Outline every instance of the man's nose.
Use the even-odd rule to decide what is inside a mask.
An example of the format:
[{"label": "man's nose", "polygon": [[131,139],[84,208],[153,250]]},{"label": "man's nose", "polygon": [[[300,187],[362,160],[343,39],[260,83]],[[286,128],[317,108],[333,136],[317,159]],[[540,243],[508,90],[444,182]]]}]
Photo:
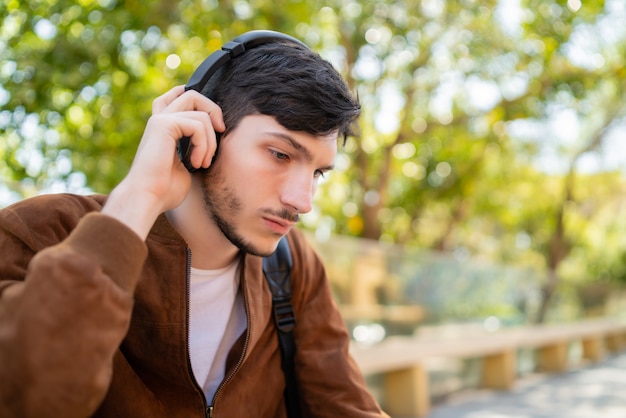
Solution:
[{"label": "man's nose", "polygon": [[282,193],[282,203],[294,209],[297,213],[304,214],[310,212],[312,208],[313,195],[314,195],[316,187],[316,180],[312,174],[303,172],[296,175],[292,176],[287,180]]}]

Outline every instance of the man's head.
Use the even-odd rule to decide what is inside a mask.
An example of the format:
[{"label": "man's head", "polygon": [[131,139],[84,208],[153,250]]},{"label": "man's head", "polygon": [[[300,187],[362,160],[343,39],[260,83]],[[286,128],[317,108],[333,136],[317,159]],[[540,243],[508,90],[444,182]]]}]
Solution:
[{"label": "man's head", "polygon": [[244,251],[258,255],[267,255],[273,252],[280,237],[288,232],[301,214],[311,210],[312,198],[320,178],[333,167],[338,138],[349,135],[360,111],[360,106],[350,92],[341,76],[330,64],[305,46],[290,41],[278,41],[251,48],[222,67],[209,81],[202,92],[222,108],[226,130],[222,135],[215,160],[209,169],[200,171],[201,185],[207,212],[222,234],[233,244]]}]

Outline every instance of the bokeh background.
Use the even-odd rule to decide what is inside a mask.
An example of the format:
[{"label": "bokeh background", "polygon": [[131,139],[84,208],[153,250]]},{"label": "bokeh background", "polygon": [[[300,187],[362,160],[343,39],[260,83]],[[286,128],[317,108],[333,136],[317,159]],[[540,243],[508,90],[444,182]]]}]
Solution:
[{"label": "bokeh background", "polygon": [[206,56],[234,37],[251,29],[271,29],[297,36],[335,65],[363,104],[359,138],[350,138],[340,151],[335,172],[321,185],[315,210],[304,218],[302,225],[327,262],[335,293],[356,340],[373,343],[386,335],[414,333],[420,327],[448,323],[476,324],[490,329],[510,325],[570,320],[625,311],[623,286],[626,282],[626,92],[626,0],[533,0],[255,0],[118,1],[114,0],[1,0],[0,13],[0,208],[37,193],[108,193],[127,172],[155,97],[187,79]]}]

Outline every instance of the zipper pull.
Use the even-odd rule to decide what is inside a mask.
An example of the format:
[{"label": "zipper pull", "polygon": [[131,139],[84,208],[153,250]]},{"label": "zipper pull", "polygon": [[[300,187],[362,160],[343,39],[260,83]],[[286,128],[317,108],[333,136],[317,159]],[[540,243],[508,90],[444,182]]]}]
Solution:
[{"label": "zipper pull", "polygon": [[213,418],[214,408],[212,405],[207,408],[207,418]]}]

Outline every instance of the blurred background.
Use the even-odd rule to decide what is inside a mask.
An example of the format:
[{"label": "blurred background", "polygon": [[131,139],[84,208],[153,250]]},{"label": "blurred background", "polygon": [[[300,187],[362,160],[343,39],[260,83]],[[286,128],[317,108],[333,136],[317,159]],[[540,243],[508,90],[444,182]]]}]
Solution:
[{"label": "blurred background", "polygon": [[0,207],[43,192],[106,193],[126,174],[150,112],[152,100],[176,84],[184,84],[198,64],[232,38],[251,29],[271,29],[297,36],[335,65],[363,104],[359,138],[350,138],[340,151],[335,172],[321,185],[315,211],[304,217],[302,225],[326,261],[335,294],[355,340],[371,344],[391,335],[409,335],[436,325],[457,324],[491,330],[514,325],[564,321],[625,311],[626,257],[626,91],[626,0],[383,0],[184,0],[180,1],[98,0],[1,0],[0,13]]}]

